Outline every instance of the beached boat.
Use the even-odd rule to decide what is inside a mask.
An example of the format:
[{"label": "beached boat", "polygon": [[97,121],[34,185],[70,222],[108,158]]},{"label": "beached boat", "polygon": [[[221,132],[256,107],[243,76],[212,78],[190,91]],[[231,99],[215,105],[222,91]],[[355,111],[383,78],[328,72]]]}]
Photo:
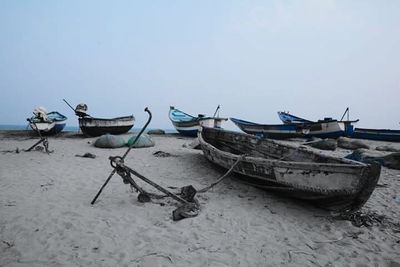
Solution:
[{"label": "beached boat", "polygon": [[266,138],[278,139],[297,138],[308,138],[312,137],[327,138],[337,138],[343,136],[344,132],[336,120],[327,119],[316,122],[301,123],[279,124],[260,124],[239,119],[235,118],[230,118],[232,122],[236,125],[243,131],[246,133],[255,135]]},{"label": "beached boat", "polygon": [[347,126],[345,132],[348,137],[360,139],[376,140],[380,141],[399,142],[400,142],[400,130],[380,129],[353,128],[354,127]]},{"label": "beached boat", "polygon": [[107,119],[105,118],[96,118],[88,116],[83,117],[79,117],[79,126],[82,132],[87,136],[94,137],[99,136],[105,134],[114,134],[112,135],[122,134],[127,132],[133,127],[135,119],[133,115],[129,115],[131,116],[127,116]]},{"label": "beached boat", "polygon": [[[352,125],[360,120],[350,120],[348,115],[347,120],[343,120],[343,119],[347,113],[347,116],[349,112],[349,108],[347,108],[340,121],[338,121],[339,125],[344,129],[344,135],[351,138],[363,139],[383,141],[400,142],[400,130],[382,129],[356,128]],[[293,115],[285,112],[278,112],[279,118],[286,124],[296,123],[301,124],[313,122]]]},{"label": "beached boat", "polygon": [[296,198],[311,201],[316,205],[329,210],[344,212],[354,211],[360,208],[368,200],[378,181],[381,168],[379,164],[366,164],[342,158],[325,155],[311,148],[301,147],[267,139],[261,139],[255,136],[220,129],[203,127],[198,136],[201,147],[206,158],[213,163],[222,167],[228,169],[239,160],[233,171],[239,174],[238,178],[252,185]]},{"label": "beached boat", "polygon": [[90,116],[87,112],[88,108],[86,104],[78,104],[75,109],[64,99],[63,100],[75,113],[75,115],[79,117],[79,126],[84,135],[92,137],[100,136],[106,134],[114,134],[112,135],[122,134],[127,132],[133,127],[135,120],[133,115],[126,116],[113,118],[98,118]]},{"label": "beached boat", "polygon": [[34,110],[34,116],[27,119],[32,130],[36,131],[39,130],[41,135],[54,135],[60,133],[64,128],[66,124],[67,117],[56,111],[54,111],[47,113],[46,109],[41,107]]},{"label": "beached boat", "polygon": [[217,109],[213,117],[207,117],[200,114],[196,117],[188,114],[172,106],[171,105],[169,113],[169,117],[173,125],[178,132],[182,135],[193,137],[196,137],[201,125],[202,126],[209,127],[221,128],[222,122],[227,120],[227,118],[216,117],[217,112],[219,107]]}]

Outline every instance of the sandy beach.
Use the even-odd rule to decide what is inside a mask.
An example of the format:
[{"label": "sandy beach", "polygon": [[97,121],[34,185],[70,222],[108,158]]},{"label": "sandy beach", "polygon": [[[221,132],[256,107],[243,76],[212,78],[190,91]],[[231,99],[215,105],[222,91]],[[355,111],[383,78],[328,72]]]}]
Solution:
[{"label": "sandy beach", "polygon": [[[241,183],[232,175],[210,191],[197,196],[202,208],[197,217],[176,221],[172,221],[172,212],[177,206],[176,202],[167,198],[145,203],[138,202],[136,193],[115,174],[94,205],[89,204],[112,170],[108,157],[122,155],[127,148],[109,149],[100,149],[93,146],[94,138],[83,138],[73,133],[49,138],[49,149],[55,151],[49,155],[42,151],[22,152],[38,139],[26,134],[12,134],[3,130],[0,134],[0,266],[219,266],[400,266],[400,171],[383,167],[378,187],[361,211],[379,215],[381,220],[370,226],[355,227],[351,221],[334,219],[332,214],[299,201],[285,198]],[[125,164],[164,187],[193,185],[197,190],[216,181],[225,172],[207,161],[200,150],[191,149],[187,145],[193,140],[175,135],[152,136],[156,146],[132,150],[126,159]],[[152,154],[157,151],[169,152],[170,157],[157,157]],[[96,155],[96,159],[76,157],[88,152]],[[156,191],[136,178],[137,183],[152,192]],[[384,143],[368,141],[372,148]],[[334,153],[349,153],[340,150]],[[18,147],[21,153],[14,153]]]}]

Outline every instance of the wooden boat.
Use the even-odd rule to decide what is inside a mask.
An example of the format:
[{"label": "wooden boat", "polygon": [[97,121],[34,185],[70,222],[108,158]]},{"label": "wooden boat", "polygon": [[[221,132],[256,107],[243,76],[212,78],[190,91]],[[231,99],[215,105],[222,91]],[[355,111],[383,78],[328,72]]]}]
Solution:
[{"label": "wooden boat", "polygon": [[43,110],[37,109],[39,110],[34,112],[35,116],[32,117],[27,119],[32,130],[36,131],[39,130],[41,135],[54,135],[59,133],[65,128],[67,117],[56,111],[54,111],[47,113],[44,108]]},{"label": "wooden boat", "polygon": [[[355,128],[352,123],[357,122],[358,122],[358,120],[354,121],[349,120],[349,108],[347,108],[344,113],[341,120],[345,127],[345,133],[347,137],[362,139],[376,140],[381,141],[400,142],[400,130],[382,129],[375,129],[359,128]],[[347,113],[347,120],[343,120],[343,119]]]},{"label": "wooden boat", "polygon": [[135,119],[133,115],[129,115],[131,116],[127,116],[107,119],[105,118],[96,118],[89,116],[79,117],[79,126],[81,130],[86,136],[93,137],[99,136],[105,134],[114,134],[114,135],[126,133],[133,127]]},{"label": "wooden boat", "polygon": [[379,164],[366,164],[342,158],[325,155],[306,147],[298,147],[288,144],[283,144],[278,141],[266,139],[261,139],[255,136],[220,129],[203,127],[198,136],[201,147],[206,158],[213,163],[228,170],[243,154],[244,156],[233,170],[246,182],[255,186],[283,194],[292,197],[310,201],[316,205],[329,210],[341,212],[348,212],[357,210],[367,201],[375,188],[379,178],[381,168]]},{"label": "wooden boat", "polygon": [[210,127],[221,128],[222,122],[227,120],[227,118],[216,117],[217,112],[219,109],[219,105],[213,117],[207,117],[204,115],[200,114],[196,117],[188,114],[172,106],[171,105],[169,113],[169,117],[172,123],[175,128],[180,134],[185,136],[196,137],[201,125],[206,127]]},{"label": "wooden boat", "polygon": [[344,132],[336,120],[329,119],[316,122],[302,123],[278,124],[260,124],[239,119],[235,118],[230,118],[240,129],[246,133],[256,135],[265,138],[279,139],[296,138],[307,138],[311,137],[328,138],[337,138],[343,136]]},{"label": "wooden boat", "polygon": [[114,134],[114,135],[126,133],[133,127],[135,119],[133,115],[126,116],[113,118],[98,118],[90,116],[87,112],[88,108],[86,104],[78,104],[75,109],[64,99],[62,100],[74,111],[76,116],[78,116],[79,126],[84,135],[91,137],[94,137],[106,134]]},{"label": "wooden boat", "polygon": [[[379,129],[356,128],[352,125],[360,120],[349,120],[349,108],[347,108],[340,121],[338,121],[339,125],[344,129],[344,135],[351,138],[364,139],[383,141],[400,142],[400,130]],[[293,115],[285,112],[278,112],[279,117],[285,124],[296,123],[308,123],[313,122]],[[347,113],[347,120],[343,120],[343,119]]]},{"label": "wooden boat", "polygon": [[353,128],[354,127],[347,126],[346,131],[346,136],[353,138],[361,139],[376,140],[381,141],[400,142],[400,130],[380,129]]}]

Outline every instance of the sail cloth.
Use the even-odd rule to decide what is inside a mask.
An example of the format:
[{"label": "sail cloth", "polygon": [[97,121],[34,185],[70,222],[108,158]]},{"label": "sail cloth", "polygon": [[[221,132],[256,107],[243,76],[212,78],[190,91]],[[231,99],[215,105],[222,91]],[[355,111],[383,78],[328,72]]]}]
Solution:
[{"label": "sail cloth", "polygon": [[[127,141],[121,136],[114,135],[108,134],[103,135],[96,139],[94,146],[100,148],[119,148],[125,146],[130,146],[136,138],[137,137],[137,133],[135,133]],[[155,144],[154,142],[149,135],[145,134],[142,134],[137,141],[133,146],[133,148],[153,147]]]}]

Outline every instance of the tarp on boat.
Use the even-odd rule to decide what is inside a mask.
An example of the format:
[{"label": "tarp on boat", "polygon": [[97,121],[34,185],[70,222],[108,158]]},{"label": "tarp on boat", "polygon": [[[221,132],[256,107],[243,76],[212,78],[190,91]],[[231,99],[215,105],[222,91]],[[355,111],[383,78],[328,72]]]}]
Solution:
[{"label": "tarp on boat", "polygon": [[[155,144],[151,137],[147,134],[142,134],[137,141],[133,146],[133,148],[134,148],[153,147]],[[128,146],[130,146],[136,138],[138,134],[136,133],[134,133],[132,137],[128,140],[127,145]]]},{"label": "tarp on boat", "polygon": [[125,146],[126,143],[123,137],[109,134],[105,134],[96,139],[94,146],[100,148],[117,148]]}]

